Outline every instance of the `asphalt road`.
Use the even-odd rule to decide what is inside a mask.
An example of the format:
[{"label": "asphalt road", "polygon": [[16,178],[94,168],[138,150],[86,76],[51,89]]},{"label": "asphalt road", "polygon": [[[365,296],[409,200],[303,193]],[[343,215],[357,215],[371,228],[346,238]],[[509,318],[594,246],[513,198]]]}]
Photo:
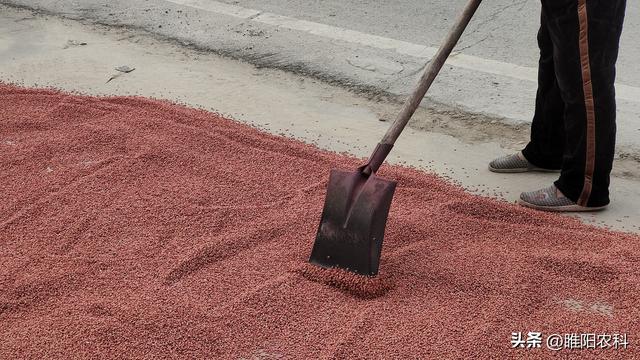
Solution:
[{"label": "asphalt road", "polygon": [[[342,0],[309,1],[289,0],[148,0],[142,1],[120,0],[76,0],[72,2],[60,0],[0,0],[0,3],[24,6],[77,19],[109,25],[141,28],[163,37],[174,39],[184,44],[245,60],[259,66],[278,68],[336,83],[358,90],[404,94],[410,91],[419,71],[438,45],[465,1],[461,0],[436,1]],[[539,18],[539,1],[494,0],[484,2],[456,50],[456,54],[427,95],[435,105],[446,109],[452,107],[499,118],[509,122],[528,122],[532,113],[535,90],[535,69],[538,52],[535,39]],[[640,4],[629,1],[618,69],[619,121],[619,153],[640,154],[640,73],[635,65],[640,53],[636,40],[640,34]]]}]

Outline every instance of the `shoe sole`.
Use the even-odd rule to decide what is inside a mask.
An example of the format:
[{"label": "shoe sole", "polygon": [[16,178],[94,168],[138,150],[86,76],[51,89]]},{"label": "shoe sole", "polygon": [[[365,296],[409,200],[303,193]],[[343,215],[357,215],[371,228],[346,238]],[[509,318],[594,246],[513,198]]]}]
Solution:
[{"label": "shoe sole", "polygon": [[490,165],[488,167],[489,171],[496,173],[520,173],[531,172],[554,173],[558,173],[562,170],[547,169],[534,167],[530,168],[513,168],[503,169],[495,168]]},{"label": "shoe sole", "polygon": [[599,207],[586,207],[577,205],[557,206],[554,207],[550,206],[542,206],[530,203],[525,201],[521,199],[518,199],[518,204],[522,206],[530,208],[541,211],[554,212],[592,212],[604,210],[608,207],[607,205]]}]

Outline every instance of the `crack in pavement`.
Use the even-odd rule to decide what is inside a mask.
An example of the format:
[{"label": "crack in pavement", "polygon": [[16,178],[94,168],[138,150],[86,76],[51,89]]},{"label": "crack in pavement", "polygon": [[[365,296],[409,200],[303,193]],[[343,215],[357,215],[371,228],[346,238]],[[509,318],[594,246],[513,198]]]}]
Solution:
[{"label": "crack in pavement", "polygon": [[[494,12],[486,19],[477,23],[472,30],[466,32],[465,37],[470,37],[470,35],[476,34],[485,25],[491,23],[497,23],[495,20],[501,15],[508,10],[515,7],[520,6],[520,11],[528,1],[526,0],[521,0],[521,1],[509,4],[498,9]],[[459,52],[466,50],[476,46],[484,42],[488,39],[492,37],[490,30],[486,36],[468,45],[459,46],[460,47],[455,50]],[[492,30],[500,29],[498,28],[502,27],[500,24]],[[464,43],[464,39],[460,44],[461,45]]]}]

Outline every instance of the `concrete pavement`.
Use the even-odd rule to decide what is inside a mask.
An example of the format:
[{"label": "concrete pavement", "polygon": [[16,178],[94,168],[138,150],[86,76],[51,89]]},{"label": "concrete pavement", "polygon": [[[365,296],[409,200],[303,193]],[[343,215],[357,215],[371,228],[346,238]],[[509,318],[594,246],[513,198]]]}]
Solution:
[{"label": "concrete pavement", "polygon": [[[285,0],[155,0],[139,1],[117,0],[107,2],[95,0],[0,0],[0,3],[19,5],[89,22],[142,29],[162,37],[178,40],[182,44],[245,60],[261,67],[276,68],[315,78],[369,94],[404,94],[410,91],[421,68],[434,52],[465,0],[392,2],[368,1],[332,1],[312,2]],[[539,2],[497,0],[483,3],[452,59],[429,93],[430,104],[444,110],[458,109],[487,116],[509,124],[528,122],[532,113],[535,88],[535,67],[537,59],[536,34],[539,16]],[[640,72],[636,71],[635,60],[640,54],[634,40],[640,33],[640,5],[629,1],[618,71],[619,122],[618,149],[619,156],[640,160]]]}]

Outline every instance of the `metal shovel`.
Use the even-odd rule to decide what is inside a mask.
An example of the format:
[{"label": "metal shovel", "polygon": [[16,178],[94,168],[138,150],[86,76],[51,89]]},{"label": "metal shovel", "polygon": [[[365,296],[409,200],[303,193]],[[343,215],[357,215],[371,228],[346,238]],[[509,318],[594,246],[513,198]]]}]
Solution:
[{"label": "metal shovel", "polygon": [[331,171],[321,220],[309,262],[325,268],[341,268],[362,275],[377,275],[387,217],[397,182],[375,176],[377,171],[391,150],[395,142],[403,130],[441,69],[480,4],[482,0],[470,0],[467,4],[435,56],[426,68],[415,90],[405,103],[397,117],[373,152],[367,163],[353,172],[337,170]]}]

